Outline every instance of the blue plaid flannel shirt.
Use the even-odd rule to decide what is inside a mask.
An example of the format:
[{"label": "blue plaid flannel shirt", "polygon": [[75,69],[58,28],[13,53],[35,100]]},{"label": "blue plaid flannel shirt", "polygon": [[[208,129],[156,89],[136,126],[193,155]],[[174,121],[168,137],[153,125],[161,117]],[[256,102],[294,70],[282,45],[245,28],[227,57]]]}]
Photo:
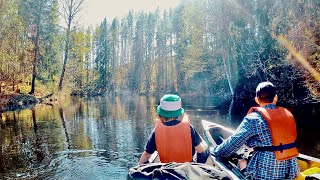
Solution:
[{"label": "blue plaid flannel shirt", "polygon": [[[213,154],[216,156],[228,157],[235,152],[244,144],[252,148],[260,146],[272,146],[272,140],[269,128],[266,119],[265,121],[261,114],[257,112],[254,112],[247,115],[236,130],[234,134],[227,139],[220,145],[213,150]],[[293,179],[299,174],[300,170],[296,158],[288,159],[290,160],[277,161],[274,152],[262,151],[254,152],[251,159],[246,168],[245,174],[248,179]],[[275,109],[277,107],[273,104],[269,104],[264,107],[265,108]]]}]

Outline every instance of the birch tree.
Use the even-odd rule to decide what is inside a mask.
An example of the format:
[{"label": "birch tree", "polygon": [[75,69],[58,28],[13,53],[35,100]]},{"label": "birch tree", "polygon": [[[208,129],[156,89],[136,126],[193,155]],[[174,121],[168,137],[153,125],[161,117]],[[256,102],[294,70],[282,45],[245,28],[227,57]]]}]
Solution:
[{"label": "birch tree", "polygon": [[58,90],[61,91],[63,87],[63,84],[66,67],[68,59],[69,48],[71,29],[72,24],[73,24],[76,17],[82,9],[82,7],[84,3],[85,0],[60,0],[61,10],[60,14],[64,20],[67,27],[66,28],[65,32],[66,34],[65,41],[64,56],[62,69],[59,83]]}]

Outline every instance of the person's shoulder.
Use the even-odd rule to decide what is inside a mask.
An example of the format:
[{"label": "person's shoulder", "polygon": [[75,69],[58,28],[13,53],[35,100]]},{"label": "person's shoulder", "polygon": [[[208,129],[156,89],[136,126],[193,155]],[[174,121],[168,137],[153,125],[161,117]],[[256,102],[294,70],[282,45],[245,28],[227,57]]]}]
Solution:
[{"label": "person's shoulder", "polygon": [[254,120],[261,119],[261,114],[255,111],[253,112],[252,112],[246,115],[244,119],[250,121]]},{"label": "person's shoulder", "polygon": [[246,118],[259,118],[260,117],[260,113],[256,112],[258,111],[254,111],[246,115]]}]

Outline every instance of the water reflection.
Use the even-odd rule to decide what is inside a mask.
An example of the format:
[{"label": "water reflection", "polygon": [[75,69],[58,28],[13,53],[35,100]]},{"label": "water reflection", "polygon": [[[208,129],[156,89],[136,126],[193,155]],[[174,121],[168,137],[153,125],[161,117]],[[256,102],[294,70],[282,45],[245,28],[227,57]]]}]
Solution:
[{"label": "water reflection", "polygon": [[[156,116],[156,105],[159,99],[155,97],[137,96],[132,96],[131,95],[118,97],[99,97],[87,99],[73,98],[67,98],[61,103],[53,106],[43,105],[38,105],[31,109],[13,112],[1,113],[0,128],[0,179],[15,178],[65,179],[104,179],[107,177],[111,179],[125,179],[129,167],[136,165],[139,157],[154,126],[154,120]],[[192,123],[199,132],[202,133],[201,120],[205,119],[220,123],[232,128],[236,128],[243,117],[232,116],[231,119],[228,113],[228,106],[225,111],[221,109],[223,101],[219,100],[212,100],[195,101],[191,99],[189,102],[185,101],[183,105],[190,116]]]},{"label": "water reflection", "polygon": [[101,175],[102,178],[107,176],[116,177],[125,177],[129,167],[137,164],[138,157],[143,150],[146,140],[151,132],[156,114],[155,109],[156,105],[156,101],[154,97],[145,97],[137,96],[135,97],[126,96],[122,97],[100,97],[89,99],[72,98],[64,100],[63,104],[51,106],[43,105],[37,105],[34,109],[30,109],[14,112],[9,112],[1,114],[0,129],[1,134],[0,139],[1,148],[0,155],[0,179],[5,178],[22,178],[43,177],[56,178],[95,177]]}]

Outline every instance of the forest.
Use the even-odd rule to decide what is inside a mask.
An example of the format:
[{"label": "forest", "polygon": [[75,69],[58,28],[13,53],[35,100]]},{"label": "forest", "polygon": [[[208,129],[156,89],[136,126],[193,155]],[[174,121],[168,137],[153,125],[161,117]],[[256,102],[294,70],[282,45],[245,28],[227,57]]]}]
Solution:
[{"label": "forest", "polygon": [[272,81],[278,88],[280,101],[293,105],[318,102],[320,98],[320,0],[293,0],[289,1],[275,0],[182,0],[178,6],[165,11],[158,9],[153,12],[139,12],[129,11],[125,17],[115,18],[109,22],[106,18],[96,27],[81,25],[81,15],[86,0],[0,0],[0,92],[19,92],[42,96],[52,93],[66,92],[72,95],[91,96],[107,94],[118,95],[124,93],[133,93],[142,95],[171,93],[226,97],[240,102],[253,97],[256,85],[262,81]]}]

